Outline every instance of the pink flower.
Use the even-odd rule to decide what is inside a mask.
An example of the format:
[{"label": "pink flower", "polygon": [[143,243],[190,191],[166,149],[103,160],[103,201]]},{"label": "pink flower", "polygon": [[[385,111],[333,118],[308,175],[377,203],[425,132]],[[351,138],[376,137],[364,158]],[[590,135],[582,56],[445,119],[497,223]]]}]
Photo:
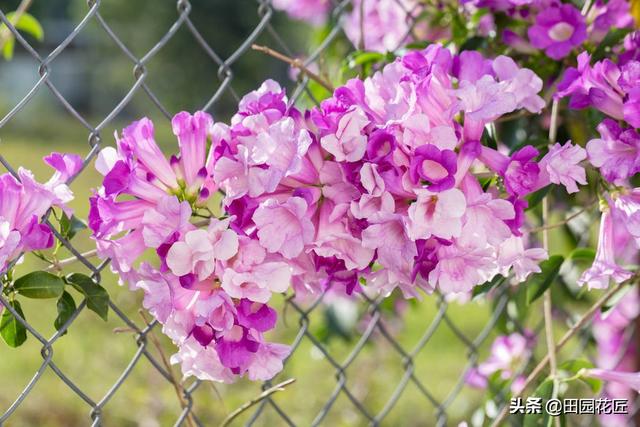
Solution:
[{"label": "pink flower", "polygon": [[184,276],[192,273],[196,275],[199,280],[204,280],[213,273],[216,261],[227,261],[238,252],[238,235],[233,231],[228,229],[229,220],[221,221],[212,218],[208,230],[195,230],[187,232],[184,237],[184,241],[179,241],[173,244],[169,250],[166,261],[168,266],[176,276]]},{"label": "pink flower", "polygon": [[466,202],[464,194],[458,189],[453,188],[439,193],[433,193],[427,190],[416,190],[418,197],[415,203],[410,206],[408,212],[407,233],[412,240],[425,239],[433,235],[440,238],[447,239],[460,236],[462,225],[461,219],[465,212],[466,208]]},{"label": "pink flower", "polygon": [[226,268],[222,276],[222,288],[233,298],[245,298],[252,301],[264,303],[268,302],[271,297],[272,293],[283,293],[288,289],[291,279],[291,268],[287,263],[281,262],[268,262],[252,267],[249,271],[239,272],[231,268]]},{"label": "pink flower", "polygon": [[331,0],[274,0],[272,4],[274,8],[285,11],[293,18],[306,21],[314,25],[322,24],[327,18],[328,13],[331,5]]},{"label": "pink flower", "polygon": [[343,162],[343,161],[354,162],[362,159],[366,150],[367,144],[367,137],[361,133],[368,124],[369,120],[364,112],[360,108],[355,108],[342,116],[338,123],[338,127],[334,133],[324,136],[321,140],[322,147],[334,156],[336,161]]},{"label": "pink flower", "polygon": [[511,387],[514,392],[521,384],[522,377],[513,378],[515,374],[529,358],[535,341],[532,337],[525,336],[518,333],[514,333],[504,336],[498,336],[491,345],[491,350],[490,357],[467,374],[465,381],[468,385],[477,388],[486,388],[488,385],[488,379],[496,372],[500,373],[500,378],[504,380],[513,379]]},{"label": "pink flower", "polygon": [[[374,1],[356,0],[353,4],[353,9],[347,16],[343,26],[347,36],[356,47],[362,45],[364,49],[382,52],[395,50],[408,40],[407,22],[411,20],[413,16],[420,12],[416,7],[417,2],[413,0],[378,0]],[[364,32],[360,31],[363,26],[368,30]],[[360,12],[363,7],[363,13]]]},{"label": "pink flower", "polygon": [[591,289],[605,289],[609,287],[610,280],[620,283],[630,278],[632,273],[617,265],[614,257],[615,253],[612,217],[608,209],[602,213],[597,251],[593,265],[583,273],[577,282],[581,286],[585,284]]},{"label": "pink flower", "polygon": [[619,383],[634,390],[640,394],[640,372],[623,372],[612,370],[598,369],[594,368],[592,369],[585,369],[581,372],[583,376],[599,379],[606,381]]},{"label": "pink flower", "polygon": [[474,286],[481,284],[490,279],[498,272],[490,248],[477,246],[465,239],[459,239],[450,246],[443,245],[438,248],[437,253],[438,262],[434,269],[429,273],[428,281],[432,287],[436,287],[445,293],[470,292]]},{"label": "pink flower", "polygon": [[513,268],[517,282],[520,283],[525,281],[529,274],[542,272],[538,264],[542,261],[548,258],[547,251],[541,248],[536,248],[524,249],[524,245],[523,238],[518,236],[511,236],[500,244],[498,251],[498,263],[503,270],[503,275],[507,276],[509,268]]},{"label": "pink flower", "polygon": [[610,119],[605,119],[597,128],[602,138],[590,140],[587,146],[587,151],[589,160],[594,166],[599,168],[604,178],[611,182],[618,183],[640,171],[640,135],[633,129],[623,129],[614,121]]},{"label": "pink flower", "polygon": [[49,164],[53,166],[56,171],[49,181],[44,184],[38,183],[31,172],[22,168],[18,169],[18,179],[8,173],[0,175],[0,274],[5,272],[11,262],[17,258],[22,251],[29,251],[50,248],[54,242],[53,235],[48,225],[42,223],[41,219],[50,208],[57,206],[71,214],[65,204],[72,199],[73,195],[66,184],[67,180],[76,174],[82,165],[81,159],[75,155],[54,153],[44,159]]},{"label": "pink flower", "polygon": [[634,238],[636,246],[640,249],[640,188],[635,188],[630,191],[623,191],[619,194],[614,196],[612,209],[615,214],[621,217],[621,224],[626,230],[628,234]]},{"label": "pink flower", "polygon": [[315,232],[313,224],[307,216],[307,203],[302,197],[291,197],[281,204],[274,199],[269,199],[261,204],[252,216],[257,228],[260,244],[271,253],[280,253],[285,257],[291,259],[300,254],[306,244],[311,243]]},{"label": "pink flower", "polygon": [[579,191],[576,183],[583,185],[587,185],[585,169],[578,164],[587,157],[587,152],[581,147],[577,145],[572,145],[569,140],[563,147],[558,142],[552,146],[547,154],[540,160],[539,164],[541,172],[548,174],[550,182],[564,185],[569,193],[574,193]]}]

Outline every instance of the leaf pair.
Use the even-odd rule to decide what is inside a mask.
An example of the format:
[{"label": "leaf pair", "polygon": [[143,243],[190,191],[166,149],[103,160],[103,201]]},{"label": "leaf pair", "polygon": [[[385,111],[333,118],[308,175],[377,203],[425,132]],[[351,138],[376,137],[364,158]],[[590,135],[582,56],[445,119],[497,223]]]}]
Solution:
[{"label": "leaf pair", "polygon": [[[35,271],[19,278],[13,284],[13,289],[20,295],[28,298],[43,299],[58,298],[56,307],[58,315],[54,322],[55,329],[60,330],[74,314],[77,307],[72,295],[65,291],[65,285],[68,284],[81,294],[86,300],[87,308],[93,311],[106,321],[108,316],[109,298],[107,291],[90,277],[79,273],[73,273],[63,278],[44,271]],[[19,347],[27,338],[25,326],[6,308],[0,321],[0,335],[10,347]],[[11,300],[10,305],[21,318],[25,319],[20,303],[16,300]]]}]

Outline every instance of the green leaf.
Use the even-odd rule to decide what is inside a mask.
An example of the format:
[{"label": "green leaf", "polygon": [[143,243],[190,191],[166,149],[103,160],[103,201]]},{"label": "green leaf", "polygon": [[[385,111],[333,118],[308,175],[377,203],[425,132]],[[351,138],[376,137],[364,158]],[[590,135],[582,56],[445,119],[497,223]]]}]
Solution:
[{"label": "green leaf", "polygon": [[552,185],[548,185],[533,193],[527,197],[528,206],[525,210],[527,211],[532,209],[538,205],[544,198],[551,189]]},{"label": "green leaf", "polygon": [[484,47],[486,47],[487,43],[486,39],[482,37],[478,36],[474,36],[467,39],[460,47],[460,52],[467,50],[478,50]]},{"label": "green leaf", "polygon": [[54,326],[56,330],[60,330],[68,320],[72,316],[76,309],[76,305],[74,299],[69,293],[65,291],[57,302],[57,309],[58,315],[54,322]]},{"label": "green leaf", "polygon": [[[5,308],[0,321],[0,334],[5,342],[11,347],[16,348],[23,344],[27,338],[26,329],[22,323],[16,319],[10,311]],[[25,317],[20,304],[18,301],[14,300],[9,303],[15,311],[24,319]]]},{"label": "green leaf", "polygon": [[77,291],[83,294],[87,302],[87,308],[93,311],[106,321],[108,317],[109,297],[106,290],[92,279],[84,274],[76,273],[72,273],[66,277],[67,282],[73,286]]},{"label": "green leaf", "polygon": [[552,397],[553,391],[553,380],[547,379],[542,382],[534,392],[532,397],[542,398],[542,411],[538,414],[525,414],[523,426],[526,427],[530,427],[547,426],[550,418],[544,409],[545,402]]},{"label": "green leaf", "polygon": [[595,253],[594,249],[590,248],[577,248],[571,253],[570,258],[571,260],[577,263],[582,263],[589,264],[593,263],[595,257]]},{"label": "green leaf", "polygon": [[526,285],[527,293],[527,303],[530,304],[542,295],[550,286],[557,276],[564,261],[564,257],[560,255],[553,255],[548,259],[540,263],[541,272],[533,275],[531,277]]},{"label": "green leaf", "polygon": [[482,295],[499,286],[507,279],[501,275],[496,275],[492,280],[484,283],[473,288],[472,298]]},{"label": "green leaf", "polygon": [[60,222],[61,233],[67,240],[71,240],[77,233],[87,227],[86,223],[74,216],[70,218],[63,212]]},{"label": "green leaf", "polygon": [[64,281],[59,277],[53,274],[43,271],[35,271],[18,278],[13,285],[14,289],[20,294],[26,297],[39,299],[52,298],[56,298],[61,296],[64,290]]},{"label": "green leaf", "polygon": [[[558,368],[560,371],[564,371],[571,376],[575,376],[583,369],[590,369],[594,367],[592,363],[586,360],[580,359],[574,360],[569,360],[562,363]],[[591,389],[593,393],[597,394],[600,390],[602,385],[602,381],[594,378],[582,377],[581,375],[580,380],[587,384]]]},{"label": "green leaf", "polygon": [[2,54],[5,60],[9,61],[13,58],[13,54],[15,45],[15,40],[13,36],[8,36],[3,46],[2,47]]},{"label": "green leaf", "polygon": [[44,32],[42,27],[38,20],[35,17],[28,13],[22,13],[18,21],[14,23],[15,12],[11,12],[6,14],[7,19],[12,23],[15,28],[24,32],[32,36],[39,41],[42,41],[44,37]]}]

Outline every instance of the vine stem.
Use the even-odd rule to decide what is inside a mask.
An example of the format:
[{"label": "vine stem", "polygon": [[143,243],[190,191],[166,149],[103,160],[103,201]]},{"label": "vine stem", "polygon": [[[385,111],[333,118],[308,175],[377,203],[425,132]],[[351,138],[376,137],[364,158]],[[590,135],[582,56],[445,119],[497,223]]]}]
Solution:
[{"label": "vine stem", "polygon": [[[556,348],[553,333],[552,301],[551,298],[551,286],[545,292],[543,298],[543,305],[546,341],[547,349],[549,357],[550,377],[553,382],[552,398],[557,398],[559,385],[557,374],[557,369]],[[552,104],[550,125],[549,132],[549,145],[556,143],[558,119],[558,100],[554,100]],[[548,194],[543,198],[542,205],[542,220],[543,226],[548,226],[548,221],[549,206],[548,199]],[[542,229],[543,246],[545,251],[549,252],[549,243],[548,228]],[[556,427],[560,427],[560,420],[556,416],[554,423]]]},{"label": "vine stem", "polygon": [[[560,350],[599,310],[613,295],[623,287],[637,280],[639,275],[636,273],[633,277],[607,290],[601,297],[579,320],[576,324],[569,329],[555,345],[556,350]],[[550,355],[546,354],[543,358],[533,370],[526,379],[524,384],[519,392],[514,393],[513,398],[521,397],[525,390],[527,389],[550,362]],[[491,425],[491,427],[499,427],[508,414],[508,405],[505,405],[502,410]]]},{"label": "vine stem", "polygon": [[229,425],[233,420],[245,411],[266,398],[277,392],[284,391],[287,386],[295,382],[295,378],[290,378],[264,391],[257,397],[245,403],[226,417],[224,421],[222,422],[221,427],[225,427]]},{"label": "vine stem", "polygon": [[288,64],[297,69],[322,86],[328,91],[332,93],[335,91],[334,87],[320,76],[307,68],[301,60],[297,58],[292,58],[266,46],[253,44],[251,49],[264,53]]},{"label": "vine stem", "polygon": [[[26,13],[31,5],[32,0],[22,0],[17,9],[15,10],[13,18],[10,20],[13,25],[18,22],[24,13]],[[0,48],[2,48],[7,40],[11,34],[9,27],[5,25],[0,31]]]}]

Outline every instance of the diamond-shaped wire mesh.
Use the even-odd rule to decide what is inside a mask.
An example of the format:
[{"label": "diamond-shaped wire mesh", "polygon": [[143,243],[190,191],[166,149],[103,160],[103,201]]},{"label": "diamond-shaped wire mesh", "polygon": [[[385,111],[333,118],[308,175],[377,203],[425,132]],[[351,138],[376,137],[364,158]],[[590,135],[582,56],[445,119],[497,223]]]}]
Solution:
[{"label": "diamond-shaped wire mesh", "polygon": [[[248,425],[380,425],[391,420],[404,420],[405,425],[449,425],[471,415],[482,397],[466,395],[465,377],[487,351],[499,322],[510,321],[523,329],[510,306],[509,287],[503,287],[493,298],[492,304],[472,303],[461,305],[436,294],[412,308],[393,307],[393,314],[409,310],[407,325],[401,315],[390,315],[385,301],[360,294],[359,301],[344,301],[327,292],[311,301],[300,301],[289,295],[280,302],[284,335],[294,349],[282,373],[262,386],[263,391],[287,378],[294,377],[298,380],[291,388],[261,400],[237,420]],[[273,23],[277,15],[268,0],[238,2],[252,18],[252,27],[240,44],[227,55],[222,55],[216,41],[206,37],[196,24],[198,8],[187,0],[154,2],[152,7],[175,13],[172,25],[143,52],[136,53],[103,12],[109,0],[89,0],[76,26],[46,55],[40,54],[9,22],[6,10],[0,10],[0,21],[8,26],[25,58],[29,58],[37,72],[37,81],[16,104],[6,111],[0,110],[0,133],[22,114],[29,115],[28,108],[43,91],[53,98],[72,120],[84,129],[88,145],[80,180],[91,172],[89,167],[100,148],[111,143],[105,132],[118,124],[135,97],[144,97],[158,114],[169,120],[173,113],[149,82],[154,59],[163,53],[179,31],[186,31],[203,55],[183,67],[214,66],[211,78],[217,84],[198,108],[214,112],[221,102],[238,102],[240,90],[234,88],[234,70],[243,58],[255,59],[260,53],[252,52],[251,45],[260,40],[294,58],[296,51]],[[3,385],[0,424],[25,425],[30,424],[31,410],[20,412],[33,396],[44,377],[53,375],[61,394],[70,393],[79,403],[73,416],[78,425],[119,425],[114,419],[136,420],[132,414],[109,414],[110,402],[121,400],[135,412],[133,395],[147,394],[154,397],[164,382],[168,388],[175,380],[155,346],[159,330],[156,322],[140,325],[132,295],[124,290],[111,287],[110,313],[123,332],[96,348],[66,349],[63,336],[77,333],[76,325],[99,321],[88,318],[85,300],[63,326],[49,337],[19,315],[3,296],[0,301],[27,329],[31,340],[36,340],[40,358],[31,377],[15,396],[7,396],[7,388]],[[97,121],[85,117],[54,80],[58,60],[77,44],[86,43],[91,51],[92,37],[80,42],[90,25],[110,46],[109,54],[126,58],[131,77],[129,89]],[[175,425],[212,425],[221,420],[212,418],[235,408],[213,413],[208,405],[225,406],[225,400],[241,386],[248,399],[260,393],[259,384],[248,384],[212,387],[205,382],[189,380],[178,392],[176,406],[167,410]],[[344,39],[339,17],[352,6],[350,0],[334,1],[331,21],[336,24],[312,48],[304,61],[306,67],[320,63],[324,52],[339,38]],[[91,364],[86,360],[77,360],[78,366],[69,363],[80,349],[87,356],[107,365],[112,354],[117,355],[118,377],[102,379],[100,370],[87,373],[103,385],[100,390],[85,385],[78,373]],[[336,310],[355,311],[356,333],[343,339],[328,340],[322,327]],[[66,249],[99,283],[107,273],[108,261],[97,263],[58,233],[53,225],[49,224]],[[290,102],[315,102],[307,77],[301,77],[290,92]],[[488,312],[482,325],[465,326],[467,310]],[[0,142],[0,161],[10,173],[16,173]],[[407,10],[407,34],[412,33],[418,11]],[[45,390],[46,398],[55,405],[57,390]],[[451,365],[447,358],[453,352],[458,352],[457,365]],[[126,388],[134,381],[145,386],[142,390]],[[59,421],[49,418],[50,425],[69,425],[69,421]],[[538,318],[533,330],[537,335],[542,328]],[[91,334],[93,326],[81,328],[80,333]],[[131,352],[124,356],[120,347],[126,347]],[[64,364],[53,359],[61,353]],[[448,380],[443,382],[442,370],[447,372]],[[141,370],[150,377],[136,377]],[[271,77],[266,69],[262,79]],[[141,421],[139,425],[159,425]]]}]

